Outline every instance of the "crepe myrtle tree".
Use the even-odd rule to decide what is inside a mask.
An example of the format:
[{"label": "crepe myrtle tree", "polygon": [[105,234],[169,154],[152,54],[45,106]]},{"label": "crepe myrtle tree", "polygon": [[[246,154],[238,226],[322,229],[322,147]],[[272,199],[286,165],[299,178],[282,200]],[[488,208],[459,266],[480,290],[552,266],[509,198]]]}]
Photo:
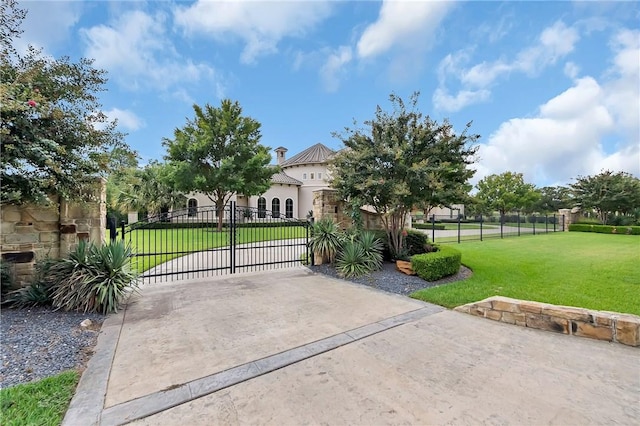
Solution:
[{"label": "crepe myrtle tree", "polygon": [[173,139],[165,138],[163,142],[167,149],[166,159],[171,173],[170,178],[176,189],[186,192],[200,192],[206,195],[214,204],[218,213],[218,231],[222,230],[224,207],[234,194],[241,194],[248,196],[261,194],[269,189],[271,176],[279,169],[275,166],[270,166],[270,148],[260,144],[261,135],[260,130],[261,124],[253,118],[242,115],[242,109],[238,102],[224,99],[218,108],[207,104],[203,107],[194,104],[195,117],[188,120],[184,127],[175,129]]},{"label": "crepe myrtle tree", "polygon": [[540,198],[540,192],[536,190],[535,185],[524,182],[523,173],[516,173],[508,171],[501,174],[494,174],[487,176],[478,182],[476,186],[478,190],[476,197],[488,208],[499,211],[503,218],[505,213],[514,210],[530,210]]},{"label": "crepe myrtle tree", "polygon": [[571,184],[571,189],[575,203],[583,209],[591,209],[595,210],[601,223],[606,224],[611,216],[617,213],[625,215],[631,214],[640,207],[640,179],[626,172],[614,172],[609,170],[605,170],[598,174],[590,176],[581,176],[577,178],[575,183]]},{"label": "crepe myrtle tree", "polygon": [[414,206],[436,205],[448,201],[449,195],[458,193],[457,188],[464,187],[475,171],[468,167],[474,160],[477,147],[473,145],[480,136],[467,134],[470,124],[458,135],[448,121],[439,123],[417,111],[418,92],[411,96],[408,109],[403,100],[394,94],[389,96],[394,110],[388,113],[378,106],[373,119],[364,122],[365,128],[346,128],[342,134],[335,132],[334,136],[342,140],[346,148],[337,153],[330,164],[332,180],[331,184],[346,201],[360,205],[369,205],[379,214],[388,236],[390,248],[394,255],[399,255],[403,246],[403,228],[408,214]]},{"label": "crepe myrtle tree", "polygon": [[26,53],[18,53],[14,47],[15,41],[21,34],[20,24],[26,15],[26,11],[19,9],[15,1],[5,0],[1,3],[0,33],[2,39],[0,45],[0,177],[2,184],[0,203],[50,203],[49,195],[55,193],[66,199],[83,199],[88,193],[82,189],[90,176],[105,176],[111,167],[111,153],[114,149],[131,150],[123,141],[124,135],[117,131],[115,122],[110,120],[102,113],[98,95],[104,88],[107,81],[105,71],[94,68],[92,59],[84,59],[74,62],[67,57],[53,58],[32,47],[27,48]]}]

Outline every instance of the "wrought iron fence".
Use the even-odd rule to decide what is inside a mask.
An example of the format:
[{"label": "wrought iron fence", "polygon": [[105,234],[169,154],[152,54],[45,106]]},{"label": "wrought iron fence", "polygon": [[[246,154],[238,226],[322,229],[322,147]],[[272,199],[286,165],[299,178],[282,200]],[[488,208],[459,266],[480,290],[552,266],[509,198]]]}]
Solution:
[{"label": "wrought iron fence", "polygon": [[412,219],[412,227],[428,232],[433,242],[458,242],[489,239],[494,238],[502,238],[514,236],[543,234],[555,232],[565,231],[565,221],[564,215],[522,215],[518,213],[499,215],[480,215],[472,217],[458,217],[431,215],[421,220]]},{"label": "wrought iron fence", "polygon": [[309,251],[310,223],[306,220],[300,220],[262,209],[238,206],[233,202],[219,210],[215,206],[193,207],[165,212],[138,222],[121,226],[120,237],[133,246],[134,254],[132,260],[134,266],[142,275],[144,281],[151,282],[204,277],[277,268],[299,264],[310,257]]}]

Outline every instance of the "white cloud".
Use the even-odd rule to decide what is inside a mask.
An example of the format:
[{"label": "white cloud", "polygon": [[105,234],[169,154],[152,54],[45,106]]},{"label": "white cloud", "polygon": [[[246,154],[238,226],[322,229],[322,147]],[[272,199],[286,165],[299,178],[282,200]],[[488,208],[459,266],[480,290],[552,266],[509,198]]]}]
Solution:
[{"label": "white cloud", "polygon": [[245,43],[245,47],[241,55],[241,61],[245,63],[253,63],[259,56],[277,52],[278,43],[285,37],[294,36],[302,36],[324,19],[329,16],[331,9],[330,3],[325,1],[308,1],[304,2],[282,1],[244,1],[224,2],[199,0],[187,7],[177,7],[174,11],[176,24],[188,34],[200,33],[209,35],[218,40],[223,40],[230,35],[237,37]]},{"label": "white cloud", "polygon": [[376,56],[398,47],[411,50],[422,50],[428,45],[432,34],[442,20],[454,6],[453,2],[407,1],[401,1],[383,0],[379,15],[378,20],[365,29],[357,44],[357,53],[360,58],[368,58]]},{"label": "white cloud", "polygon": [[43,48],[45,52],[52,53],[57,45],[67,40],[70,36],[72,28],[77,24],[82,14],[83,6],[81,2],[70,1],[57,1],[54,8],[51,2],[27,1],[18,5],[18,7],[27,10],[27,15],[21,27],[24,31],[20,38],[15,40],[15,46],[19,52],[25,52],[30,44],[38,48]]},{"label": "white cloud", "polygon": [[485,101],[490,97],[490,92],[484,89],[478,90],[464,90],[460,91],[454,96],[450,95],[445,88],[440,87],[435,90],[433,97],[433,102],[436,109],[447,111],[457,111],[469,105]]},{"label": "white cloud", "polygon": [[86,45],[85,56],[95,58],[96,67],[110,70],[121,85],[131,90],[144,89],[166,90],[173,86],[194,83],[204,79],[216,79],[216,70],[205,64],[195,63],[191,60],[181,57],[165,33],[166,16],[161,13],[153,15],[138,10],[122,14],[118,19],[109,25],[100,25],[79,31]]},{"label": "white cloud", "polygon": [[[535,75],[545,68],[556,63],[560,59],[570,53],[579,39],[578,31],[572,27],[567,27],[563,22],[559,21],[542,31],[536,43],[520,51],[513,60],[499,59],[492,62],[485,61],[468,68],[462,66],[469,62],[469,50],[447,55],[439,64],[439,87],[433,95],[434,104],[444,111],[455,112],[473,103],[486,100],[490,97],[489,87],[500,77],[514,72],[520,72],[529,75]],[[462,84],[459,93],[450,98],[459,100],[459,102],[442,102],[442,93],[448,93],[446,82],[448,78],[455,78]],[[483,96],[468,96],[472,93],[479,93]]]},{"label": "white cloud", "polygon": [[640,134],[640,107],[637,102],[640,97],[640,50],[639,45],[640,31],[623,30],[615,35],[612,42],[613,57],[611,66],[602,82],[587,76],[575,80],[573,86],[540,106],[538,114],[531,118],[515,118],[503,123],[489,138],[488,143],[481,146],[479,153],[480,158],[475,179],[479,180],[486,175],[510,170],[524,173],[528,181],[569,183],[572,178],[599,173],[603,169],[629,172],[640,177],[640,146],[637,139]]},{"label": "white cloud", "polygon": [[567,62],[564,67],[564,74],[570,78],[575,79],[577,76],[580,70],[579,66],[572,62]]},{"label": "white cloud", "polygon": [[117,120],[118,124],[118,127],[128,130],[133,131],[137,130],[145,126],[144,121],[139,118],[135,113],[129,110],[122,110],[118,108],[113,108],[108,111],[104,111],[104,113],[110,121]]},{"label": "white cloud", "polygon": [[341,76],[345,73],[343,67],[352,60],[352,49],[348,46],[342,46],[330,53],[325,63],[320,70],[320,74],[326,89],[331,92],[336,91],[339,85]]}]

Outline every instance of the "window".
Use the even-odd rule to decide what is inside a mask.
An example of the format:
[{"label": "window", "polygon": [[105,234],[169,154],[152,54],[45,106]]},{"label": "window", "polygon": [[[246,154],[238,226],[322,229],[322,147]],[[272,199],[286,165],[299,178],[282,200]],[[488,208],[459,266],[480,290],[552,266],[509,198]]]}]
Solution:
[{"label": "window", "polygon": [[188,200],[187,209],[188,207],[188,215],[189,217],[193,217],[197,216],[198,204],[196,199],[192,198]]},{"label": "window", "polygon": [[279,198],[273,198],[272,201],[272,217],[275,218],[279,218],[280,216],[280,202]]},{"label": "window", "polygon": [[306,180],[307,178],[307,174],[305,173],[303,173],[303,180]]},{"label": "window", "polygon": [[313,180],[314,178],[314,173],[310,173],[310,179]]},{"label": "window", "polygon": [[260,197],[257,204],[258,206],[258,218],[265,218],[266,216],[266,200],[264,197]]},{"label": "window", "polygon": [[322,173],[319,172],[317,176],[320,181],[322,178]]},{"label": "window", "polygon": [[286,218],[293,218],[293,200],[289,198],[288,198],[285,203],[285,212]]}]

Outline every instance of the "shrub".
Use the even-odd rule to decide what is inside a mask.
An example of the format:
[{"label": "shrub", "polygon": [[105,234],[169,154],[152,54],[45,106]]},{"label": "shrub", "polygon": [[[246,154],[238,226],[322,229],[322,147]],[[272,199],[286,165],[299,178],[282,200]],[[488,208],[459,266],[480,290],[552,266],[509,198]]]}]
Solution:
[{"label": "shrub", "polygon": [[319,220],[313,224],[312,235],[310,241],[310,245],[313,252],[319,254],[322,258],[324,262],[334,263],[336,255],[342,246],[344,238],[343,233],[332,219],[327,217]]},{"label": "shrub", "polygon": [[618,226],[604,225],[582,224],[574,224],[569,224],[569,231],[578,232],[589,232],[607,234],[639,235],[640,235],[640,226]]},{"label": "shrub", "polygon": [[137,277],[130,264],[131,248],[120,241],[99,247],[82,241],[67,259],[63,259],[51,266],[47,280],[52,288],[51,297],[53,306],[64,310],[93,311],[104,313],[116,312],[122,300],[129,290],[137,287]]},{"label": "shrub", "polygon": [[18,308],[24,308],[39,305],[51,304],[51,293],[52,289],[48,279],[51,267],[61,260],[46,258],[35,263],[34,274],[31,284],[13,291],[9,293],[6,302],[11,305]]},{"label": "shrub", "polygon": [[447,276],[455,274],[459,271],[461,263],[461,252],[451,247],[445,246],[438,246],[435,252],[420,254],[411,257],[411,261],[412,267],[418,276],[427,281],[434,281]]},{"label": "shrub", "polygon": [[421,223],[413,223],[411,228],[418,229],[425,229],[432,230],[430,229],[441,230],[445,230],[445,225],[441,224]]},{"label": "shrub", "polygon": [[424,233],[417,231],[407,230],[407,234],[404,241],[406,250],[408,255],[411,256],[418,254],[426,253],[431,251],[431,247],[429,243],[428,236]]},{"label": "shrub", "polygon": [[3,304],[5,301],[5,296],[15,285],[14,275],[13,274],[10,263],[4,260],[0,259],[0,294],[2,298]]}]

